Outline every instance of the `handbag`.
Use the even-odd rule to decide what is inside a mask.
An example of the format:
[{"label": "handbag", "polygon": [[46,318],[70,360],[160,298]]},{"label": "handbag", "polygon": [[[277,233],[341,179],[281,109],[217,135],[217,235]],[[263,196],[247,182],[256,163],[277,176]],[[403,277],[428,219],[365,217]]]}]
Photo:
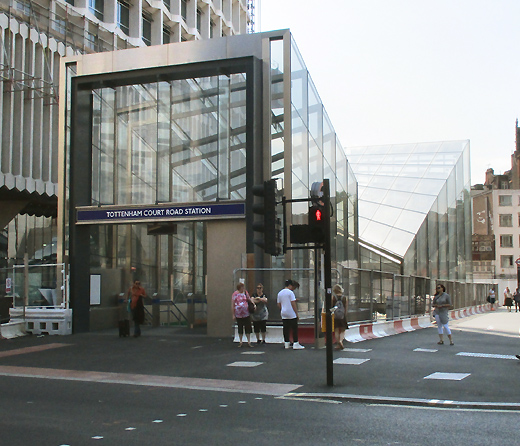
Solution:
[{"label": "handbag", "polygon": [[249,298],[247,302],[248,304],[248,309],[250,314],[252,314],[254,313],[256,309],[256,305],[252,302],[250,298]]}]

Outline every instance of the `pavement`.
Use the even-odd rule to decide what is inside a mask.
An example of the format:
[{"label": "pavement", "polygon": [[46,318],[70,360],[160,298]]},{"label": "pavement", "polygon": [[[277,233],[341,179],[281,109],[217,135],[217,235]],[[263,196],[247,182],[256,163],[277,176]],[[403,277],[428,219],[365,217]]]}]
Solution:
[{"label": "pavement", "polygon": [[455,345],[437,345],[438,337],[436,327],[346,345],[344,350],[334,352],[333,386],[327,386],[326,350],[307,345],[305,350],[284,350],[279,343],[238,348],[231,338],[209,338],[196,329],[144,327],[141,338],[118,338],[117,329],[69,336],[28,336],[0,341],[0,376],[42,380],[66,380],[123,384],[137,386],[180,388],[208,391],[270,395],[283,398],[356,401],[373,404],[392,404],[480,409],[520,410],[520,395],[518,381],[520,362],[514,355],[520,353],[520,313],[509,313],[505,308],[450,322]]}]

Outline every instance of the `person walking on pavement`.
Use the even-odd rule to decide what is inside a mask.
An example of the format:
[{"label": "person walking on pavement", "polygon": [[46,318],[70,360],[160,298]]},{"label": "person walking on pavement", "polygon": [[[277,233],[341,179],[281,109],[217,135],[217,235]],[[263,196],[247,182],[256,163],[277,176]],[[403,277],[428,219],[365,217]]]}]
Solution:
[{"label": "person walking on pavement", "polygon": [[518,312],[520,307],[520,292],[518,288],[517,288],[513,296],[513,298],[515,306],[515,312]]},{"label": "person walking on pavement", "polygon": [[334,314],[334,331],[336,343],[336,350],[340,350],[344,349],[343,340],[344,342],[345,332],[346,328],[348,328],[347,321],[347,317],[348,305],[346,297],[343,295],[344,289],[338,284],[333,287],[332,292],[332,305],[335,309]]},{"label": "person walking on pavement", "polygon": [[440,339],[438,343],[440,345],[444,344],[443,337],[443,332],[445,331],[450,341],[450,345],[454,345],[451,331],[448,325],[449,319],[449,311],[452,306],[451,297],[446,293],[446,289],[444,285],[440,284],[436,288],[436,293],[433,300],[432,305],[434,308],[433,314],[437,323],[439,338]]},{"label": "person walking on pavement", "polygon": [[294,291],[295,289],[299,288],[299,282],[289,279],[285,283],[286,287],[278,293],[277,300],[279,310],[280,308],[283,325],[284,346],[286,350],[291,347],[290,338],[290,334],[292,331],[293,341],[293,349],[297,350],[306,348],[298,342],[298,313]]},{"label": "person walking on pavement", "polygon": [[506,306],[507,307],[509,312],[511,312],[511,308],[513,304],[513,296],[509,288],[507,286],[504,292],[504,306]]},{"label": "person walking on pavement", "polygon": [[141,282],[139,280],[135,280],[132,286],[128,289],[128,294],[130,302],[130,309],[134,323],[134,337],[138,337],[141,336],[141,331],[140,327],[144,322],[145,317],[144,310],[144,304],[143,300],[146,295],[145,289],[141,286]]},{"label": "person walking on pavement", "polygon": [[268,299],[264,293],[263,285],[259,283],[256,288],[256,290],[251,299],[256,306],[254,312],[251,316],[253,322],[254,330],[258,344],[266,344],[266,329],[267,321],[269,314],[267,306]]},{"label": "person walking on pavement", "polygon": [[493,288],[491,288],[488,294],[488,296],[487,300],[491,305],[491,311],[495,311],[494,305],[495,305],[496,298],[495,293]]},{"label": "person walking on pavement", "polygon": [[239,343],[238,347],[242,347],[243,341],[243,335],[245,330],[246,337],[249,347],[253,347],[250,337],[251,335],[251,319],[248,304],[250,297],[248,293],[245,289],[244,283],[238,283],[235,291],[232,296],[231,303],[231,307],[233,318],[236,320],[238,329]]}]

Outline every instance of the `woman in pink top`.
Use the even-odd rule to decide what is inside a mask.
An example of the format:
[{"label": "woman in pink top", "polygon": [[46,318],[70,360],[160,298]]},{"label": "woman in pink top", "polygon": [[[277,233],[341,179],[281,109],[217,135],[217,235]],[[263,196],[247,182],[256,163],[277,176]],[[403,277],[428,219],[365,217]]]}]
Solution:
[{"label": "woman in pink top", "polygon": [[248,302],[250,301],[250,297],[245,289],[245,285],[243,283],[239,283],[236,290],[232,296],[232,306],[231,306],[233,318],[236,320],[238,328],[238,333],[240,340],[238,347],[242,347],[244,330],[245,332],[249,347],[253,347],[250,340],[251,332],[252,332],[250,315],[248,307]]}]

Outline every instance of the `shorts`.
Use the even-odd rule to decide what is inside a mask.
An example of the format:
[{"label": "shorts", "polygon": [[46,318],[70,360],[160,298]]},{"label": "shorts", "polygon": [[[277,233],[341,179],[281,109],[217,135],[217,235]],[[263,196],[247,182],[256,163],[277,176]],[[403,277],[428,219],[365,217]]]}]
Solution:
[{"label": "shorts", "polygon": [[253,321],[254,331],[256,333],[261,333],[259,332],[265,333],[266,331],[267,322],[266,320],[263,320],[259,321]]},{"label": "shorts", "polygon": [[248,316],[244,318],[238,318],[237,316],[236,320],[238,328],[238,334],[241,335],[244,333],[244,329],[246,334],[251,334],[252,330],[251,325],[251,320],[250,316]]}]

